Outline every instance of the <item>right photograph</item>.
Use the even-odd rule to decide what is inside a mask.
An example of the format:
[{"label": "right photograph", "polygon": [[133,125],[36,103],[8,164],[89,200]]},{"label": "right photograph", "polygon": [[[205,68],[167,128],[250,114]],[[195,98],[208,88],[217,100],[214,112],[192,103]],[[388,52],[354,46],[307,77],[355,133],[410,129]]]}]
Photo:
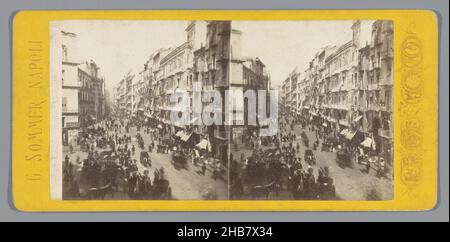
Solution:
[{"label": "right photograph", "polygon": [[393,137],[393,22],[384,20],[328,21],[232,21],[230,48],[231,56],[239,55],[230,65],[243,68],[230,68],[229,90],[241,90],[245,95],[236,95],[230,102],[236,116],[244,122],[229,124],[229,164],[228,173],[229,199],[234,200],[392,200],[394,191]]}]

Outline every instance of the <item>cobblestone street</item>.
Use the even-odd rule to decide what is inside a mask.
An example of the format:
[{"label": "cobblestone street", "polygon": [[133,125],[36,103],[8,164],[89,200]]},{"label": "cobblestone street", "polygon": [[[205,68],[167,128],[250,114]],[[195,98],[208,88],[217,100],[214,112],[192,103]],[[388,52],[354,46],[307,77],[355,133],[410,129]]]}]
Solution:
[{"label": "cobblestone street", "polygon": [[[153,173],[156,168],[164,168],[168,181],[169,179],[172,190],[172,198],[182,200],[195,200],[204,199],[204,193],[213,191],[217,195],[217,199],[222,200],[228,199],[228,188],[226,178],[221,178],[213,179],[212,173],[212,169],[206,169],[205,175],[202,174],[201,167],[195,166],[192,162],[188,162],[186,167],[181,168],[174,166],[171,154],[157,153],[155,148],[150,154],[150,158],[152,162],[152,166],[149,168],[144,166],[139,160],[139,155],[142,150],[139,147],[136,139],[132,138],[130,146],[134,145],[136,150],[131,159],[135,159],[139,162],[136,163],[140,173],[142,174],[145,170],[149,170],[150,176],[153,180]],[[71,164],[72,163],[77,171],[75,176],[78,181],[80,187],[84,190],[89,188],[85,181],[79,179],[82,165],[82,163],[76,162],[78,156],[80,161],[81,161],[87,158],[87,153],[77,149],[71,154],[68,149],[65,149],[64,156],[69,155]],[[129,197],[125,191],[115,193],[114,197],[108,194],[104,199],[129,199]],[[150,135],[139,132],[143,137],[146,148],[151,141]],[[129,131],[129,134],[134,138],[136,134],[136,128],[132,127]]]},{"label": "cobblestone street", "polygon": [[[386,177],[378,177],[374,167],[372,167],[368,174],[364,166],[352,161],[352,167],[344,167],[339,165],[336,161],[336,152],[321,151],[320,145],[317,150],[313,151],[316,157],[317,165],[313,165],[315,177],[318,177],[318,167],[324,166],[328,166],[336,188],[336,199],[349,200],[388,200],[393,198],[393,191],[392,168],[390,166]],[[310,141],[315,140],[315,134],[306,127],[306,129],[302,129],[300,125],[295,125],[293,132],[297,135],[297,139],[294,142],[294,148],[300,143],[300,152],[295,155],[303,160],[305,149],[312,149],[305,146],[300,138],[300,134],[303,130],[308,136]],[[243,144],[239,144],[237,150],[235,146],[231,151],[234,158],[239,159],[243,153],[244,157],[248,157],[252,154],[252,150],[247,148]],[[293,199],[292,194],[285,190],[279,192],[278,196],[271,194],[270,199],[288,200]],[[274,148],[274,146],[265,147],[263,149]],[[291,132],[290,128],[286,131]]]}]

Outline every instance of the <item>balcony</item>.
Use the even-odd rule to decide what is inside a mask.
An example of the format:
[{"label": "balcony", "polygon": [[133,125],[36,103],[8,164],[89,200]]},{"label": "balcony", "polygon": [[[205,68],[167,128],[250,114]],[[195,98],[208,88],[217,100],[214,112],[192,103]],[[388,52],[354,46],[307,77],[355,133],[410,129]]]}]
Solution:
[{"label": "balcony", "polygon": [[347,104],[330,104],[332,105],[328,105],[326,106],[333,109],[344,110],[349,110],[351,109],[351,105]]},{"label": "balcony", "polygon": [[66,122],[64,126],[62,127],[65,128],[78,128],[80,127],[78,122]]},{"label": "balcony", "polygon": [[228,140],[228,135],[227,135],[228,133],[224,130],[221,131],[221,130],[216,129],[214,133],[214,135],[215,137],[220,139],[223,140]]},{"label": "balcony", "polygon": [[67,114],[71,113],[74,114],[78,114],[78,109],[76,108],[72,108],[62,107],[62,114]]},{"label": "balcony", "polygon": [[368,104],[367,108],[368,110],[379,111],[390,112],[392,111],[392,107],[391,106],[393,105],[387,105],[375,103],[370,103],[372,104]]},{"label": "balcony", "polygon": [[386,49],[382,51],[381,54],[381,58],[384,60],[388,59],[392,59],[393,57],[393,51],[391,49],[387,50]]},{"label": "balcony", "polygon": [[380,88],[378,83],[372,83],[367,85],[367,90],[379,90]]},{"label": "balcony", "polygon": [[384,77],[381,79],[380,84],[381,85],[386,86],[393,85],[393,79],[391,74],[390,73],[388,74]]},{"label": "balcony", "polygon": [[381,136],[388,139],[392,139],[393,137],[393,133],[392,129],[386,129],[388,130],[380,129],[379,130],[379,136]]},{"label": "balcony", "polygon": [[372,69],[379,69],[381,65],[379,62],[373,62],[371,66]]}]

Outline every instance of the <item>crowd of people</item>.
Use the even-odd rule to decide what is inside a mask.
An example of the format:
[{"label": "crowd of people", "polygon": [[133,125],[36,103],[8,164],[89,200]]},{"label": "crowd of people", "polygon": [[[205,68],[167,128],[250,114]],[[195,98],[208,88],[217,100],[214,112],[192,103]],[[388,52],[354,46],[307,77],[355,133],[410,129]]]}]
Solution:
[{"label": "crowd of people", "polygon": [[[113,196],[119,194],[126,194],[128,198],[139,199],[169,199],[171,196],[171,189],[167,177],[163,168],[156,168],[153,174],[153,181],[150,177],[150,173],[149,169],[151,165],[150,156],[142,156],[139,161],[133,158],[137,149],[131,141],[135,138],[142,153],[144,146],[144,141],[139,132],[142,125],[134,120],[127,120],[111,118],[86,129],[79,135],[78,144],[82,152],[87,153],[87,157],[81,161],[78,155],[75,161],[71,161],[69,155],[65,155],[65,160],[63,164],[63,197],[70,199],[84,198],[93,199],[102,199],[107,195]],[[143,132],[149,134],[151,141],[148,148],[151,153],[155,145],[155,138],[159,135],[157,130],[146,127]],[[136,127],[137,132],[134,138],[129,132],[132,126]],[[139,171],[137,161],[141,163],[145,169]],[[75,163],[79,168],[75,169]],[[70,153],[74,152],[72,147]]]},{"label": "crowd of people", "polygon": [[[310,115],[293,115],[282,111],[279,116],[279,131],[277,135],[268,137],[258,137],[257,132],[248,132],[243,134],[241,138],[242,148],[249,149],[251,154],[246,157],[234,139],[234,153],[241,158],[232,158],[231,187],[231,196],[237,199],[243,199],[255,196],[255,191],[261,191],[262,197],[268,199],[270,194],[274,195],[273,199],[278,199],[279,191],[288,191],[288,198],[308,200],[313,199],[331,199],[336,198],[334,181],[330,173],[330,168],[327,162],[334,162],[341,167],[352,167],[357,164],[361,166],[360,172],[369,173],[371,169],[375,171],[376,176],[380,178],[386,177],[387,165],[383,158],[372,155],[373,151],[357,145],[359,141],[352,142],[341,135],[339,131],[333,131],[331,124],[326,125],[322,122],[313,122],[314,118]],[[315,152],[329,152],[337,154],[332,159],[325,161],[325,166],[316,165]],[[300,157],[300,149],[304,149],[304,157]],[[323,160],[320,164],[324,164]]]},{"label": "crowd of people", "polygon": [[[330,199],[334,197],[335,191],[333,180],[330,176],[330,172],[328,166],[318,167],[318,175],[316,179],[314,172],[314,164],[304,161],[300,156],[300,151],[301,147],[308,147],[309,145],[306,135],[302,135],[303,146],[297,140],[297,135],[294,131],[295,125],[301,125],[298,121],[286,117],[281,119],[279,125],[280,132],[277,135],[268,137],[259,137],[254,133],[249,132],[243,135],[242,141],[246,149],[252,150],[251,155],[247,157],[242,152],[239,159],[231,158],[232,165],[231,180],[231,197],[235,199],[244,199],[249,198],[258,199],[262,198],[269,199],[272,194],[272,199],[278,199],[278,195],[280,191],[288,191],[289,198],[300,199]],[[239,149],[235,149],[235,153],[238,153]]]},{"label": "crowd of people", "polygon": [[[124,198],[135,199],[168,199],[172,197],[169,179],[163,167],[157,168],[152,166],[151,153],[168,154],[173,166],[178,169],[196,169],[198,174],[206,176],[209,170],[213,179],[228,179],[224,172],[224,165],[207,150],[196,147],[192,145],[188,145],[163,125],[152,125],[144,119],[120,117],[112,117],[83,130],[78,137],[76,147],[71,145],[69,154],[65,155],[63,165],[63,197],[69,199],[77,199],[81,198],[94,199],[102,199],[106,196],[110,197],[119,196],[126,194]],[[81,159],[79,154],[88,154],[85,158]],[[149,137],[149,141],[144,141],[144,135]],[[131,132],[131,128],[136,129],[135,133]],[[150,170],[154,170],[152,178]],[[75,147],[79,152],[75,153]],[[75,159],[72,157],[78,154]]]}]

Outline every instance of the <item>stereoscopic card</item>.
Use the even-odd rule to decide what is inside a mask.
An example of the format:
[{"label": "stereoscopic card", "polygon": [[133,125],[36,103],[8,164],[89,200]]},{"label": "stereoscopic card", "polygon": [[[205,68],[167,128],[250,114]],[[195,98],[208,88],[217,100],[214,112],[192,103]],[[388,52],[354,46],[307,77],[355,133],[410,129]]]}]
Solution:
[{"label": "stereoscopic card", "polygon": [[12,186],[15,206],[22,211],[391,211],[432,209],[436,203],[437,193],[438,34],[436,17],[433,12],[420,10],[332,10],[328,11],[23,11],[16,14],[13,23],[13,83]]}]

